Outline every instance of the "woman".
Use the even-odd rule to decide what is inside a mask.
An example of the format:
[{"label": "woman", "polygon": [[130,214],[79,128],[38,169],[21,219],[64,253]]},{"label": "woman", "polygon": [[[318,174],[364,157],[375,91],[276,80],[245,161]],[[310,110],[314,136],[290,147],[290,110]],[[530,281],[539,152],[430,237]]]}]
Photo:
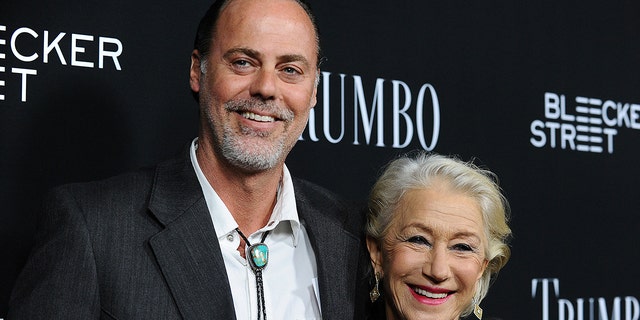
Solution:
[{"label": "woman", "polygon": [[481,320],[482,312],[479,305],[486,294],[491,280],[506,263],[511,253],[507,241],[511,234],[507,221],[508,203],[500,191],[493,173],[453,158],[421,152],[411,155],[406,155],[391,162],[373,187],[369,200],[369,210],[366,230],[367,240],[375,281],[371,294],[371,300],[384,304],[384,311],[373,314],[371,318],[388,319],[420,319],[451,320],[466,316],[473,312]]}]

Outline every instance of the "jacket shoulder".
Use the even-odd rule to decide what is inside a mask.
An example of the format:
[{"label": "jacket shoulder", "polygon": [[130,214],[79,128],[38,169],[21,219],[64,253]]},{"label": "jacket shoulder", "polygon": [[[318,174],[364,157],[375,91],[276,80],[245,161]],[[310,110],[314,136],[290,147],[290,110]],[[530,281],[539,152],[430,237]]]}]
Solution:
[{"label": "jacket shoulder", "polygon": [[319,211],[330,218],[339,222],[350,232],[358,237],[361,234],[364,223],[362,211],[360,204],[352,201],[348,201],[339,195],[328,189],[312,182],[303,179],[292,177],[293,182],[296,195],[296,201],[299,207],[312,208]]},{"label": "jacket shoulder", "polygon": [[70,196],[78,203],[93,203],[97,204],[101,202],[110,203],[116,203],[129,202],[137,198],[148,196],[153,184],[155,169],[151,167],[120,174],[106,179],[87,182],[81,182],[65,184],[55,187],[48,191],[45,197],[45,202],[54,202],[61,197]]}]

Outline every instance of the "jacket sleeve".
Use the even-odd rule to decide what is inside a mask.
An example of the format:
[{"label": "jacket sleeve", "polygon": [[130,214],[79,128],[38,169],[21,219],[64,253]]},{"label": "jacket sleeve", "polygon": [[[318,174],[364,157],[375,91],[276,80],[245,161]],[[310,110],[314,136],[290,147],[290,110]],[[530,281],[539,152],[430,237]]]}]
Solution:
[{"label": "jacket sleeve", "polygon": [[96,319],[100,318],[100,304],[96,265],[89,232],[81,209],[68,188],[58,188],[49,193],[45,200],[39,220],[33,247],[29,257],[13,289],[9,305],[8,319]]}]

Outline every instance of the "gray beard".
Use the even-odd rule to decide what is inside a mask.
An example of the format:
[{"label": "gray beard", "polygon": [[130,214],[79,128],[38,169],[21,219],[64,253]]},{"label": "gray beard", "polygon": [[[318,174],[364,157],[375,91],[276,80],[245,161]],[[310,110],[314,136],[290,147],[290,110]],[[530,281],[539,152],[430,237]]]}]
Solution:
[{"label": "gray beard", "polygon": [[[249,150],[242,140],[241,136],[261,137],[268,138],[271,134],[267,132],[257,132],[243,126],[241,133],[238,135],[229,127],[223,129],[222,137],[217,137],[214,129],[213,131],[215,141],[220,141],[219,149],[225,159],[235,166],[250,171],[261,171],[274,168],[285,157],[288,150],[286,144],[286,136],[281,136],[271,144],[267,143],[257,146]],[[258,100],[243,100],[241,101],[231,101],[225,104],[225,109],[230,112],[236,112],[241,110],[248,109],[247,105],[250,105],[253,110],[266,110],[272,114],[276,107]],[[288,110],[276,112],[278,118],[285,121],[289,121],[293,119],[293,113]],[[213,124],[212,116],[207,108],[208,123]]]},{"label": "gray beard", "polygon": [[[225,128],[222,139],[221,151],[225,158],[234,165],[249,171],[260,171],[273,168],[277,165],[281,158],[285,148],[283,139],[278,140],[275,145],[268,145],[262,146],[253,150],[246,150],[246,148],[233,132],[230,128]],[[270,134],[253,132],[243,127],[242,132],[243,135],[267,137]]]}]

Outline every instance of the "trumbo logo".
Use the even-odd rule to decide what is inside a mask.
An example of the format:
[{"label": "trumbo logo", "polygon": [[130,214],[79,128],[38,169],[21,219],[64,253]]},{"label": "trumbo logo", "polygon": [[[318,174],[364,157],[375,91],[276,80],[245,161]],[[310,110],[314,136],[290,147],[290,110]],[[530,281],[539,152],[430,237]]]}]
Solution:
[{"label": "trumbo logo", "polygon": [[[329,72],[322,72],[322,93],[318,93],[319,103],[311,112],[306,132],[299,139],[317,142],[323,140],[335,144],[347,141],[354,145],[364,144],[379,147],[405,148],[413,143],[419,143],[422,148],[429,151],[436,147],[440,130],[440,105],[435,88],[430,83],[425,83],[415,88],[400,80],[387,80],[379,78],[371,85],[364,84],[362,77],[358,75],[348,76],[344,74],[333,75]],[[322,112],[321,119],[315,119],[318,112]],[[388,95],[390,89],[392,95]]]},{"label": "trumbo logo", "polygon": [[534,120],[530,127],[532,135],[530,141],[533,146],[540,148],[547,146],[567,150],[597,153],[602,153],[606,152],[610,154],[614,152],[614,139],[618,133],[618,128],[640,129],[640,105],[609,100],[579,96],[575,98],[575,106],[574,110],[568,110],[566,97],[555,93],[545,92],[544,99],[545,120]]},{"label": "trumbo logo", "polygon": [[[559,320],[636,320],[640,319],[640,304],[638,299],[632,296],[620,297],[616,297],[608,300],[603,297],[596,298],[592,297],[588,298],[580,298],[570,299],[560,298],[560,280],[556,278],[537,278],[532,280],[531,285],[533,299],[541,298],[542,320],[558,319]],[[552,315],[557,313],[557,317]]]},{"label": "trumbo logo", "polygon": [[[113,67],[117,70],[122,70],[118,59],[123,50],[122,42],[115,38],[73,33],[69,35],[65,32],[51,33],[47,30],[38,31],[28,27],[20,27],[13,30],[8,30],[7,26],[0,24],[0,101],[11,100],[18,97],[23,102],[27,102],[28,92],[28,83],[32,77],[39,76],[37,67],[41,64],[58,63],[65,66],[69,64],[74,67],[95,68],[103,69],[107,66]],[[20,92],[5,92],[7,81],[18,81],[20,85]],[[16,66],[9,67],[5,65],[9,53],[19,62]]]}]

